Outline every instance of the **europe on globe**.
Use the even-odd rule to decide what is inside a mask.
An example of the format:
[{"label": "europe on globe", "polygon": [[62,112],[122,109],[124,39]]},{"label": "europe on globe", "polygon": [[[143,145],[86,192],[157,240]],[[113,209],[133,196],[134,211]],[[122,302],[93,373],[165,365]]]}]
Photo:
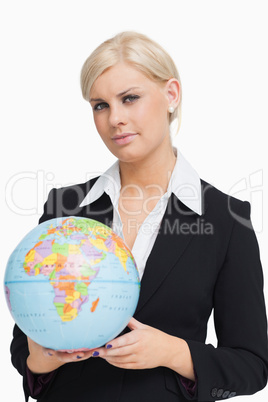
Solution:
[{"label": "europe on globe", "polygon": [[57,350],[78,350],[99,347],[116,337],[127,325],[134,313],[138,302],[140,287],[139,274],[132,254],[121,238],[107,226],[97,221],[81,217],[72,217],[56,218],[41,223],[26,235],[11,254],[7,264],[4,281],[6,298],[9,309],[16,323],[24,333],[37,343],[45,347]]}]

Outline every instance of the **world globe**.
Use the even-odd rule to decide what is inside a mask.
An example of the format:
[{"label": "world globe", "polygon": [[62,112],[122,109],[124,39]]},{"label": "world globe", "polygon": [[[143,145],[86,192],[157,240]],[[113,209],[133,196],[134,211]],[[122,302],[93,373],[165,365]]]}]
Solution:
[{"label": "world globe", "polygon": [[121,238],[114,233],[111,228],[97,221],[81,217],[68,217],[51,219],[40,224],[26,235],[11,254],[6,267],[4,282],[6,299],[10,311],[15,321],[22,331],[34,341],[44,347],[59,350],[81,350],[99,347],[116,337],[127,325],[134,313],[138,302],[140,287],[139,274],[132,254]]}]

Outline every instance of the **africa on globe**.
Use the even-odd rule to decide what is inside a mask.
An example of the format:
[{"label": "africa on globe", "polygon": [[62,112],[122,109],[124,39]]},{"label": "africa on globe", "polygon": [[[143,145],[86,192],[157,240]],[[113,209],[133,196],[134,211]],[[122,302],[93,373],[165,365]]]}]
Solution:
[{"label": "africa on globe", "polygon": [[7,263],[4,281],[6,298],[9,309],[16,323],[24,333],[37,343],[45,347],[57,350],[79,350],[100,347],[118,335],[127,325],[134,313],[138,302],[140,287],[139,274],[132,254],[121,238],[114,233],[111,228],[97,221],[81,217],[72,217],[56,218],[43,222],[27,234],[14,250]]}]

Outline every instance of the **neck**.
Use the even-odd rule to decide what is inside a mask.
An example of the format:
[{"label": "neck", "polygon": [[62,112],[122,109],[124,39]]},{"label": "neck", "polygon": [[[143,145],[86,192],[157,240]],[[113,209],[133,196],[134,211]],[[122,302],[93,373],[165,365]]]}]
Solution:
[{"label": "neck", "polygon": [[143,193],[151,194],[156,192],[156,190],[161,190],[162,194],[166,192],[170,178],[176,162],[176,157],[172,148],[172,144],[167,148],[165,152],[155,152],[151,154],[142,161],[134,162],[119,162],[120,167],[121,185],[121,189],[128,187],[127,193],[131,194],[137,194],[137,187],[143,191]]}]

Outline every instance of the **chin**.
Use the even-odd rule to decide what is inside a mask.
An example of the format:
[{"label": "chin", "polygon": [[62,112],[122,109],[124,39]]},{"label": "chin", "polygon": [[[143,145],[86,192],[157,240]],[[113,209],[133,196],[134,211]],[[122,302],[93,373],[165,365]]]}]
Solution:
[{"label": "chin", "polygon": [[108,147],[109,151],[117,158],[121,161],[124,162],[133,162],[140,159],[141,158],[143,158],[143,152],[139,152],[138,150],[134,150],[133,147],[125,146],[124,146],[119,149],[114,149],[114,147]]},{"label": "chin", "polygon": [[120,153],[116,153],[118,154],[114,154],[118,159],[119,161],[127,163],[131,163],[139,160],[141,158],[130,153],[128,154]]}]

